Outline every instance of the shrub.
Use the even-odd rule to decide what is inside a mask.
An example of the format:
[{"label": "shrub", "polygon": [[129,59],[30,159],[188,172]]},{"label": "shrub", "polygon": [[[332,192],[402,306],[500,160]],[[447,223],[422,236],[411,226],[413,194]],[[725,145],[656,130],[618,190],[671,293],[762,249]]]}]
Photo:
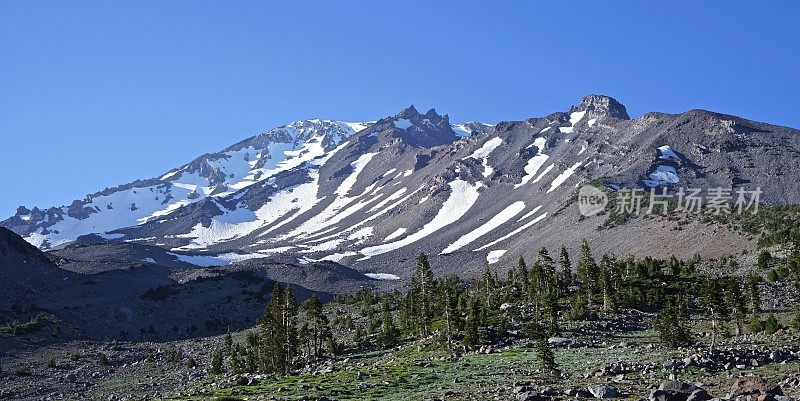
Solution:
[{"label": "shrub", "polygon": [[771,335],[776,333],[780,329],[780,325],[776,318],[774,314],[770,314],[765,321],[763,326],[766,334]]}]

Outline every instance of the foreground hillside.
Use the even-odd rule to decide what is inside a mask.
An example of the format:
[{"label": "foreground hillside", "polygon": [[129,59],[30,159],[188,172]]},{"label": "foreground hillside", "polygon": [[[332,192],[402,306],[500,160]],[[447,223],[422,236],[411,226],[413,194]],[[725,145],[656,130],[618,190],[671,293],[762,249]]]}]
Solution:
[{"label": "foreground hillside", "polygon": [[790,401],[800,394],[800,237],[796,230],[788,243],[776,243],[773,254],[766,253],[744,278],[735,259],[711,260],[617,259],[607,253],[596,259],[587,242],[575,256],[564,250],[555,259],[543,248],[531,264],[520,258],[518,265],[499,275],[486,270],[479,280],[462,281],[453,276],[435,277],[424,253],[418,256],[410,290],[376,293],[365,289],[339,296],[327,305],[314,296],[300,303],[293,288],[274,285],[260,317],[251,329],[219,336],[177,341],[112,341],[52,342],[60,322],[34,321],[0,327],[2,397],[12,399],[64,398],[85,399],[255,400],[460,399],[506,399],[531,400],[610,398],[665,400],[749,399]]}]

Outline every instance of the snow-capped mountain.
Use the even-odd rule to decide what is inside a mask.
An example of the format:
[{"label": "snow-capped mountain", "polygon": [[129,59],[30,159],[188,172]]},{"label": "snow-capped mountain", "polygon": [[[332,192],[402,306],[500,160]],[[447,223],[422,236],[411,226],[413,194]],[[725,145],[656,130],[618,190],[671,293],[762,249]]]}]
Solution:
[{"label": "snow-capped mountain", "polygon": [[161,216],[165,216],[182,207],[209,198],[224,198],[235,192],[321,156],[330,151],[344,139],[365,127],[367,123],[351,123],[314,119],[294,122],[244,140],[219,152],[203,155],[189,163],[170,171],[158,178],[137,181],[91,194],[82,200],[75,200],[71,205],[46,209],[20,207],[16,215],[2,224],[24,236],[30,243],[42,248],[51,248],[74,240],[82,235],[94,233],[107,238],[116,238],[120,236],[106,233],[117,229],[146,223]]},{"label": "snow-capped mountain", "polygon": [[[369,124],[313,120],[296,122],[247,139],[217,153],[204,155],[155,179],[139,181],[99,192],[65,207],[44,210],[20,208],[17,214],[1,223],[41,248],[50,248],[76,241],[88,241],[84,235],[94,233],[108,241],[137,243],[162,248],[178,261],[202,265],[249,263],[266,258],[287,258],[298,262],[334,261],[360,269],[409,276],[406,260],[422,250],[430,254],[440,268],[455,272],[479,269],[487,263],[507,263],[542,247],[577,246],[581,238],[594,238],[598,248],[619,253],[690,256],[696,252],[715,252],[720,243],[751,244],[747,236],[722,228],[697,224],[691,234],[673,229],[674,224],[662,219],[635,219],[620,227],[603,230],[608,242],[596,233],[608,216],[581,217],[575,204],[576,188],[585,182],[615,188],[762,187],[761,201],[775,204],[796,203],[800,198],[800,185],[787,174],[800,168],[800,131],[700,110],[679,114],[649,113],[632,120],[623,105],[608,96],[591,95],[569,109],[542,117],[491,125],[479,123],[454,124],[433,110],[422,114],[412,107]],[[696,245],[690,250],[685,246],[687,239]]]}]

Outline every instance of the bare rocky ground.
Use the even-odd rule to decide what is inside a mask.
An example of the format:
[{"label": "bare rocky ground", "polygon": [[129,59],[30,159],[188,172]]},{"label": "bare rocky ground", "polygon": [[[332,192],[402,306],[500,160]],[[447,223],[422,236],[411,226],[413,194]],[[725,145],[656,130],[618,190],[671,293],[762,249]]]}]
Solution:
[{"label": "bare rocky ground", "polygon": [[[533,346],[512,327],[507,338],[501,343],[487,344],[467,352],[450,352],[432,338],[403,343],[392,349],[349,353],[301,370],[292,376],[208,374],[212,350],[224,347],[223,336],[159,343],[76,342],[48,344],[34,337],[1,337],[0,399],[151,400],[157,399],[204,400],[227,397],[251,400],[383,399],[387,400],[408,399],[430,400],[439,399],[520,400],[608,398],[666,400],[705,400],[715,398],[788,401],[800,397],[800,334],[784,329],[773,335],[751,334],[724,339],[713,353],[709,353],[705,322],[696,320],[691,324],[699,343],[691,348],[671,349],[660,344],[654,331],[649,328],[651,316],[633,310],[623,314],[605,315],[593,321],[563,322],[561,336],[550,338],[562,375],[559,380],[545,380],[540,372]],[[233,336],[235,342],[243,339],[244,331]],[[784,322],[790,318],[788,313],[777,315]],[[759,390],[765,394],[747,394]]]}]

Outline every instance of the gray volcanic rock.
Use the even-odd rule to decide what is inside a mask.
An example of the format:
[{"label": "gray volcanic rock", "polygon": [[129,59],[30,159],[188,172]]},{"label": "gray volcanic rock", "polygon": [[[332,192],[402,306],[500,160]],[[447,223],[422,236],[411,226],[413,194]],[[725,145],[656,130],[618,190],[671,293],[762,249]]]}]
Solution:
[{"label": "gray volcanic rock", "polygon": [[624,105],[623,105],[611,97],[602,95],[588,95],[582,99],[580,103],[577,107],[573,107],[569,112],[586,111],[589,116],[594,117],[612,117],[625,120],[629,120],[630,118]]}]

